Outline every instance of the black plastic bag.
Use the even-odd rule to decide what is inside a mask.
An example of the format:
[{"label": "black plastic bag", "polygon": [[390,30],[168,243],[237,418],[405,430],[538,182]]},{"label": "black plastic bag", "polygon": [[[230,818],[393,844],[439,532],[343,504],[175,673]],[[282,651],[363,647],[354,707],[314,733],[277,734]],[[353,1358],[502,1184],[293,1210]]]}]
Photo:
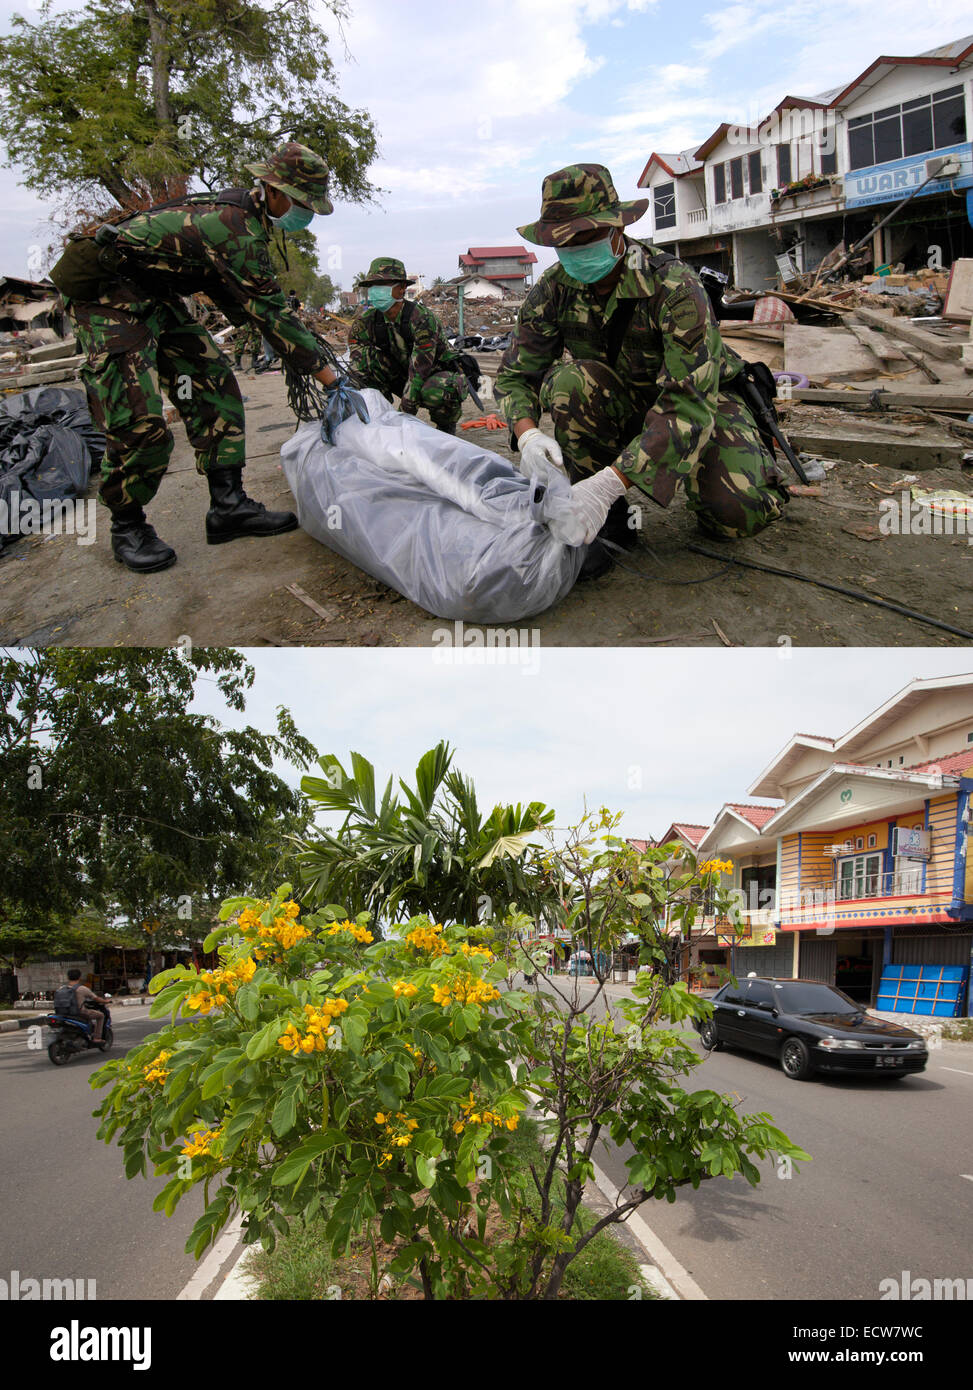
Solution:
[{"label": "black plastic bag", "polygon": [[84,391],[42,386],[0,401],[0,547],[21,535],[17,522],[20,498],[38,501],[70,500],[85,494],[92,468],[99,463],[106,447],[104,437],[91,421]]}]

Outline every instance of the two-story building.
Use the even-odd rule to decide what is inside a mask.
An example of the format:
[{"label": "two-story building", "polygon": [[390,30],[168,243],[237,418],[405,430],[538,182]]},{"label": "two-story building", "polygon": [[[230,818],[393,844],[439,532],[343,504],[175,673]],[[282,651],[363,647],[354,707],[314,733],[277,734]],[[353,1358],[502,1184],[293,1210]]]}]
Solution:
[{"label": "two-story building", "polygon": [[699,146],[674,154],[651,154],[637,183],[651,193],[651,240],[695,266],[708,264],[729,274],[734,284],[761,291],[813,269],[842,241],[847,248],[867,235],[902,199],[942,169],[888,225],[872,233],[872,266],[903,261],[908,269],[951,264],[952,259],[973,254],[973,156],[969,139],[973,124],[973,38],[964,38],[913,57],[880,56],[851,82],[812,97],[785,96],[770,113],[748,124],[721,123]]},{"label": "two-story building", "polygon": [[967,853],[973,783],[973,675],[913,681],[841,738],[796,733],[749,789],[750,795],[781,800],[779,807],[725,806],[697,847],[701,857],[733,860],[732,886],[742,892],[747,939],[734,938],[725,924],[705,924],[725,937],[732,971],[826,980],[871,1006],[943,1016],[971,1012],[970,969],[973,952],[973,864]]},{"label": "two-story building", "polygon": [[498,247],[472,247],[459,256],[459,270],[463,275],[476,276],[517,294],[526,294],[533,282],[533,267],[537,262],[537,256],[522,246],[502,246]]}]

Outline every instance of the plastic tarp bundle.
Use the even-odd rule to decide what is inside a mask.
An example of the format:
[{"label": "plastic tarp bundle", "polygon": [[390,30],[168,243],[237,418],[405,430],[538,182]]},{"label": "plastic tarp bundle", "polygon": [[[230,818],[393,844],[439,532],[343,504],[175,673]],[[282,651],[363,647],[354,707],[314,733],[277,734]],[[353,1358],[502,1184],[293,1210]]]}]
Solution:
[{"label": "plastic tarp bundle", "polygon": [[545,522],[572,512],[571,487],[564,475],[553,471],[543,487],[524,478],[504,458],[396,411],[378,391],[364,390],[371,420],[367,425],[353,416],[339,426],[334,447],[326,444],[316,421],[303,424],[281,450],[284,472],[295,499],[300,525],[319,541],[437,617],[502,624],[538,614],[565,596],[574,584],[586,554],[585,546],[567,546],[553,538]]},{"label": "plastic tarp bundle", "polygon": [[[105,447],[104,437],[92,423],[83,391],[41,386],[0,401],[0,502],[4,503],[2,516],[17,514],[22,498],[42,502],[81,497],[86,490],[92,466],[101,460]],[[19,533],[7,521],[6,528],[0,525],[0,547]]]}]

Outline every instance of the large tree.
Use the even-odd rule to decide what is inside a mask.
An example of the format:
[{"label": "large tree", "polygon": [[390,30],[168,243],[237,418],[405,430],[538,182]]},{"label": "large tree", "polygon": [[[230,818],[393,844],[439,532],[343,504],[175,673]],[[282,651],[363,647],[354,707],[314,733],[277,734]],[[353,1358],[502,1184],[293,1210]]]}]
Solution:
[{"label": "large tree", "polygon": [[[55,14],[52,0],[44,0],[38,19],[14,15],[11,34],[0,42],[0,135],[9,160],[26,170],[25,184],[41,194],[70,200],[86,213],[106,207],[106,195],[128,209],[148,200],[181,195],[194,181],[210,190],[244,178],[243,163],[268,155],[283,138],[297,138],[327,158],[337,193],[353,201],[366,201],[374,194],[366,173],[376,151],[376,134],[367,111],[351,109],[338,99],[327,34],[315,21],[313,0],[283,0],[265,5],[248,0],[88,0],[83,9]],[[345,0],[325,0],[325,8],[340,19],[346,15]]]},{"label": "large tree", "polygon": [[270,257],[277,279],[286,293],[294,289],[303,305],[315,308],[327,306],[339,292],[329,276],[320,272],[317,247],[314,235],[307,229],[288,233],[283,253],[275,237],[270,244]]},{"label": "large tree", "polygon": [[276,732],[222,727],[216,718],[190,710],[198,680],[214,681],[230,709],[242,711],[255,673],[237,650],[199,649],[185,655],[170,649],[53,649],[37,652],[18,650],[0,655],[0,952],[10,960],[53,947],[82,906],[101,908],[110,917],[122,913],[135,924],[181,922],[203,936],[209,929],[214,903],[232,884],[251,883],[259,893],[280,874],[290,837],[306,830],[309,818],[305,800],[274,771],[275,760],[306,767],[315,753],[283,708],[278,710]]}]

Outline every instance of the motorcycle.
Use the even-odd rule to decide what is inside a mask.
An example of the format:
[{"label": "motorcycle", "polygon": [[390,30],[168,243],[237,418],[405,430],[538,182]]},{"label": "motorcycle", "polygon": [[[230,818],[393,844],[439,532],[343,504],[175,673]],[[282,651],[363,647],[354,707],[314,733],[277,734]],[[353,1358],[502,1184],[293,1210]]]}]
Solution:
[{"label": "motorcycle", "polygon": [[109,1051],[113,1043],[113,1034],[110,1011],[106,1006],[90,1005],[104,1014],[102,1039],[95,1041],[93,1024],[81,1018],[75,1018],[68,1015],[51,1014],[47,1016],[46,1023],[55,1033],[55,1037],[48,1047],[49,1060],[55,1065],[64,1065],[74,1053],[96,1048],[104,1052]]}]

